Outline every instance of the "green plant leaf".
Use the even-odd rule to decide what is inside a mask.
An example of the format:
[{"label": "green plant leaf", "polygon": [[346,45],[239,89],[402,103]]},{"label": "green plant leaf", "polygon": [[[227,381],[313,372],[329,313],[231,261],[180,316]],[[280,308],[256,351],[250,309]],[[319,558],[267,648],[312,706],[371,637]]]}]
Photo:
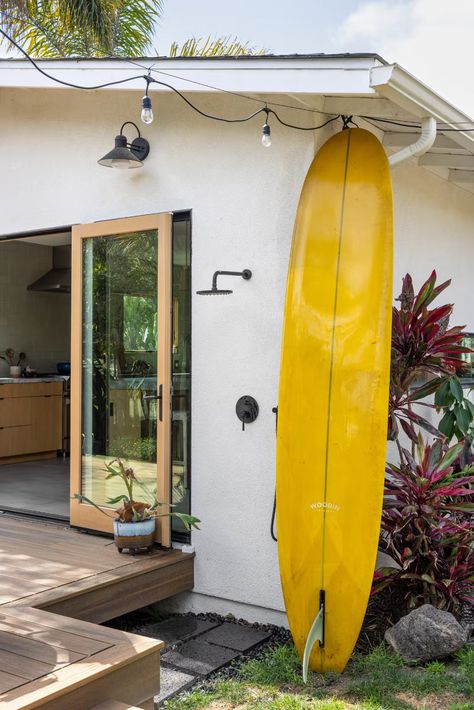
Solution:
[{"label": "green plant leaf", "polygon": [[472,402],[469,399],[465,398],[464,397],[463,403],[466,408],[467,410],[468,408],[472,421],[474,418],[474,406]]},{"label": "green plant leaf", "polygon": [[85,503],[92,506],[98,510],[100,512],[110,518],[112,516],[102,508],[99,506],[93,501],[87,497],[83,495],[77,493],[70,497],[72,498],[72,499],[80,501],[81,503]]},{"label": "green plant leaf", "polygon": [[467,435],[471,422],[471,418],[467,410],[460,406],[456,406],[454,409],[455,419],[456,417],[456,422],[459,428],[463,435]]},{"label": "green plant leaf", "polygon": [[448,440],[452,439],[454,426],[456,420],[453,412],[448,410],[441,419],[438,425],[439,431],[446,436]]},{"label": "green plant leaf", "polygon": [[449,386],[452,394],[458,402],[462,402],[463,398],[463,390],[460,382],[457,377],[451,377],[449,381]]},{"label": "green plant leaf", "polygon": [[460,455],[464,447],[464,443],[460,442],[455,445],[448,450],[437,467],[437,470],[440,471],[444,470],[450,466]]},{"label": "green plant leaf", "polygon": [[181,513],[172,513],[171,515],[181,520],[188,531],[190,531],[194,528],[195,529],[200,530],[199,526],[198,524],[202,521],[196,517],[187,514]]},{"label": "green plant leaf", "polygon": [[450,388],[449,380],[444,380],[439,389],[435,392],[435,396],[434,401],[436,406],[440,407],[443,406],[449,406],[453,401],[453,397],[451,393]]},{"label": "green plant leaf", "polygon": [[129,502],[129,498],[125,495],[119,495],[118,497],[112,498],[107,499],[107,503],[111,505],[113,505],[121,501]]}]

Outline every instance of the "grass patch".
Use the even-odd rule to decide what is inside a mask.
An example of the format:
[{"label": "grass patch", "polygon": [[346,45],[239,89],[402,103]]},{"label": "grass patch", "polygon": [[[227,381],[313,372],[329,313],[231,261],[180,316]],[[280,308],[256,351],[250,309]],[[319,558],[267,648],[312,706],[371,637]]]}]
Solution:
[{"label": "grass patch", "polygon": [[309,684],[303,685],[301,674],[301,665],[294,648],[288,644],[264,651],[260,657],[242,663],[232,678],[218,677],[187,693],[166,703],[167,710],[257,710],[263,707],[269,710],[474,710],[474,648],[467,647],[457,654],[456,658],[445,662],[435,661],[424,666],[414,667],[404,666],[402,659],[383,645],[376,648],[367,656],[354,656],[343,674],[311,674]]}]

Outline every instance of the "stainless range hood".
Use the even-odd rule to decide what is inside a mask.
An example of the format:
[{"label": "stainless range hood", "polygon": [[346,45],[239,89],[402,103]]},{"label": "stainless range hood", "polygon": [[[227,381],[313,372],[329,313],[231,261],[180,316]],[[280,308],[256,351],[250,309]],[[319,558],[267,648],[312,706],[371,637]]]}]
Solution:
[{"label": "stainless range hood", "polygon": [[53,268],[27,287],[27,291],[63,293],[70,293],[71,289],[71,249],[69,245],[53,246]]}]

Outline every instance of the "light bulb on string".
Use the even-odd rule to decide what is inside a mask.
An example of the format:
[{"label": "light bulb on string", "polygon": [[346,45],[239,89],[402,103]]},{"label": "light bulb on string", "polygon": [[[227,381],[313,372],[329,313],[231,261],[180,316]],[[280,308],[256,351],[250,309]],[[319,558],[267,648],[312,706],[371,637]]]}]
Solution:
[{"label": "light bulb on string", "polygon": [[267,122],[263,125],[262,130],[262,136],[261,141],[263,146],[267,148],[268,147],[270,147],[272,143],[271,138],[271,134],[270,127]]},{"label": "light bulb on string", "polygon": [[152,103],[150,98],[147,93],[142,100],[141,119],[143,123],[148,124],[152,124],[154,117],[152,107]]}]

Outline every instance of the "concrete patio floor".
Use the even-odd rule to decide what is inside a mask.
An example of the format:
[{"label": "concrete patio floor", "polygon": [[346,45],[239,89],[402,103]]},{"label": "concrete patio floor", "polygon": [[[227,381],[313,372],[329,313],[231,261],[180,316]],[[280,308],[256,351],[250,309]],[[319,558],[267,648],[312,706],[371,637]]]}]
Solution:
[{"label": "concrete patio floor", "polygon": [[13,463],[0,465],[0,508],[7,510],[16,510],[49,517],[65,519],[69,518],[69,458],[58,457],[50,460]]}]

